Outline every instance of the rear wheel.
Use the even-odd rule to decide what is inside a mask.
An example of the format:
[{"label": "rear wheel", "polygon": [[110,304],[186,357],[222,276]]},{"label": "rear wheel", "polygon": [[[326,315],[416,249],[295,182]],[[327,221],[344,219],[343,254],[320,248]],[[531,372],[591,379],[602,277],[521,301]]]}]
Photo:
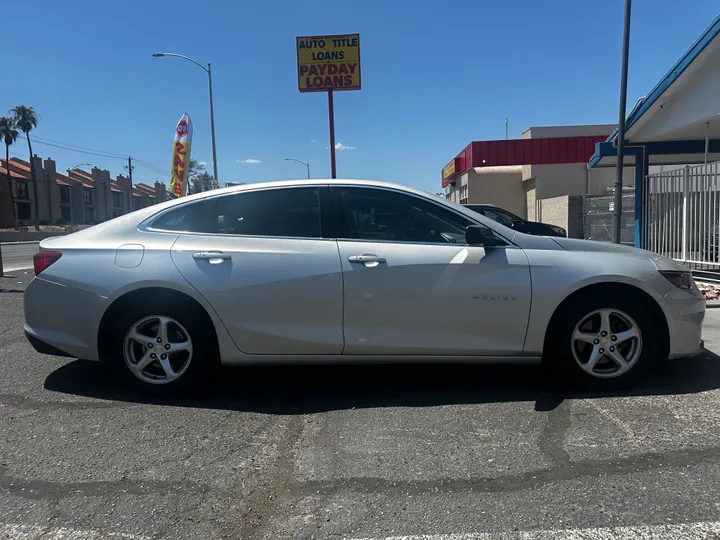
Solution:
[{"label": "rear wheel", "polygon": [[154,394],[166,394],[188,389],[208,374],[211,367],[216,364],[217,352],[213,331],[202,318],[185,307],[177,305],[151,305],[146,307],[132,307],[117,315],[112,322],[112,329],[104,335],[109,340],[102,361],[125,383],[144,392]]},{"label": "rear wheel", "polygon": [[544,361],[550,365],[558,376],[598,388],[612,388],[637,384],[650,370],[662,354],[660,330],[645,302],[624,294],[611,293],[602,295],[592,294],[579,298],[563,308],[549,328]]}]

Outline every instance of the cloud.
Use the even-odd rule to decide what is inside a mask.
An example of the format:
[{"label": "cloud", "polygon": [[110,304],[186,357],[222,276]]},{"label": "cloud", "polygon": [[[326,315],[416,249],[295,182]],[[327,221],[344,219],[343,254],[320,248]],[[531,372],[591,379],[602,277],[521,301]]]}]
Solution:
[{"label": "cloud", "polygon": [[198,164],[202,166],[208,165],[207,164],[207,162],[203,161],[199,161]]},{"label": "cloud", "polygon": [[357,148],[353,146],[346,146],[339,142],[338,141],[335,145],[335,149],[340,151],[345,150],[353,150]]},{"label": "cloud", "polygon": [[257,164],[261,163],[261,160],[250,158],[242,160],[237,160],[238,163],[249,164]]}]

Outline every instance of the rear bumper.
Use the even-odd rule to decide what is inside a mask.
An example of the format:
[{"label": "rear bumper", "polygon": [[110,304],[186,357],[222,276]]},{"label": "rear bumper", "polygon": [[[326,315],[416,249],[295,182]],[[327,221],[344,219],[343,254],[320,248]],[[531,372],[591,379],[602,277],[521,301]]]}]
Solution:
[{"label": "rear bumper", "polygon": [[36,336],[25,330],[25,335],[28,340],[33,347],[38,353],[56,356],[73,357],[73,355],[67,353],[43,341]]},{"label": "rear bumper", "polygon": [[97,336],[101,319],[111,301],[108,298],[35,277],[24,292],[25,332],[28,339],[35,349],[40,353],[74,357],[92,360],[98,360]]}]

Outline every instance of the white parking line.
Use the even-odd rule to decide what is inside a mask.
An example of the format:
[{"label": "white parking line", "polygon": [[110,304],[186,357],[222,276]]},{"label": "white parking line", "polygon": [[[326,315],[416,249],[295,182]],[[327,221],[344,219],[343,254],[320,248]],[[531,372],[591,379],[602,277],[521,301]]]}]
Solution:
[{"label": "white parking line", "polygon": [[6,524],[0,523],[0,539],[7,540],[107,540],[150,540],[149,537],[123,533],[110,533],[87,529],[80,529],[61,527],[45,527],[34,525]]},{"label": "white parking line", "polygon": [[697,522],[693,523],[661,525],[572,529],[521,531],[490,533],[472,533],[396,536],[377,538],[359,538],[353,540],[632,540],[707,540],[720,538],[720,522]]}]

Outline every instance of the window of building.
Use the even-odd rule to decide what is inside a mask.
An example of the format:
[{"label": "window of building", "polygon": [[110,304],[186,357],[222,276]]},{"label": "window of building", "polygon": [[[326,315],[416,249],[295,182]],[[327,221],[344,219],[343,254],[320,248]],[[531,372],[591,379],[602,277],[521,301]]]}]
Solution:
[{"label": "window of building", "polygon": [[92,188],[83,187],[83,198],[84,204],[88,204],[89,205],[93,204],[92,189]]},{"label": "window of building", "polygon": [[236,235],[317,238],[321,237],[321,220],[319,187],[302,187],[256,191],[223,196],[218,199],[215,214],[217,218],[217,231],[222,234],[232,234]]},{"label": "window of building", "polygon": [[16,199],[29,199],[29,195],[28,182],[26,181],[16,181],[16,194],[17,192]]},{"label": "window of building", "polygon": [[32,211],[31,204],[26,202],[17,202],[17,219],[21,221],[26,221],[31,220],[32,216]]},{"label": "window of building", "polygon": [[94,208],[90,207],[85,207],[84,210],[84,220],[86,224],[90,224],[94,223],[95,220],[94,215]]},{"label": "window of building", "polygon": [[65,223],[69,223],[72,221],[71,212],[71,208],[68,206],[61,206],[61,220]]},{"label": "window of building", "polygon": [[61,186],[59,187],[60,199],[60,203],[63,204],[69,204],[70,202],[70,187],[68,186]]},{"label": "window of building", "polygon": [[113,192],[113,204],[114,208],[121,208],[122,206],[121,193],[119,192]]},{"label": "window of building", "polygon": [[346,217],[347,231],[341,231],[343,238],[400,242],[441,243],[465,243],[465,228],[471,223],[468,219],[440,206],[413,196],[381,189],[348,187],[336,188],[340,193],[341,204]]},{"label": "window of building", "polygon": [[460,190],[460,196],[459,194],[460,200],[460,204],[467,204],[468,202],[468,186],[468,184],[461,185]]}]

